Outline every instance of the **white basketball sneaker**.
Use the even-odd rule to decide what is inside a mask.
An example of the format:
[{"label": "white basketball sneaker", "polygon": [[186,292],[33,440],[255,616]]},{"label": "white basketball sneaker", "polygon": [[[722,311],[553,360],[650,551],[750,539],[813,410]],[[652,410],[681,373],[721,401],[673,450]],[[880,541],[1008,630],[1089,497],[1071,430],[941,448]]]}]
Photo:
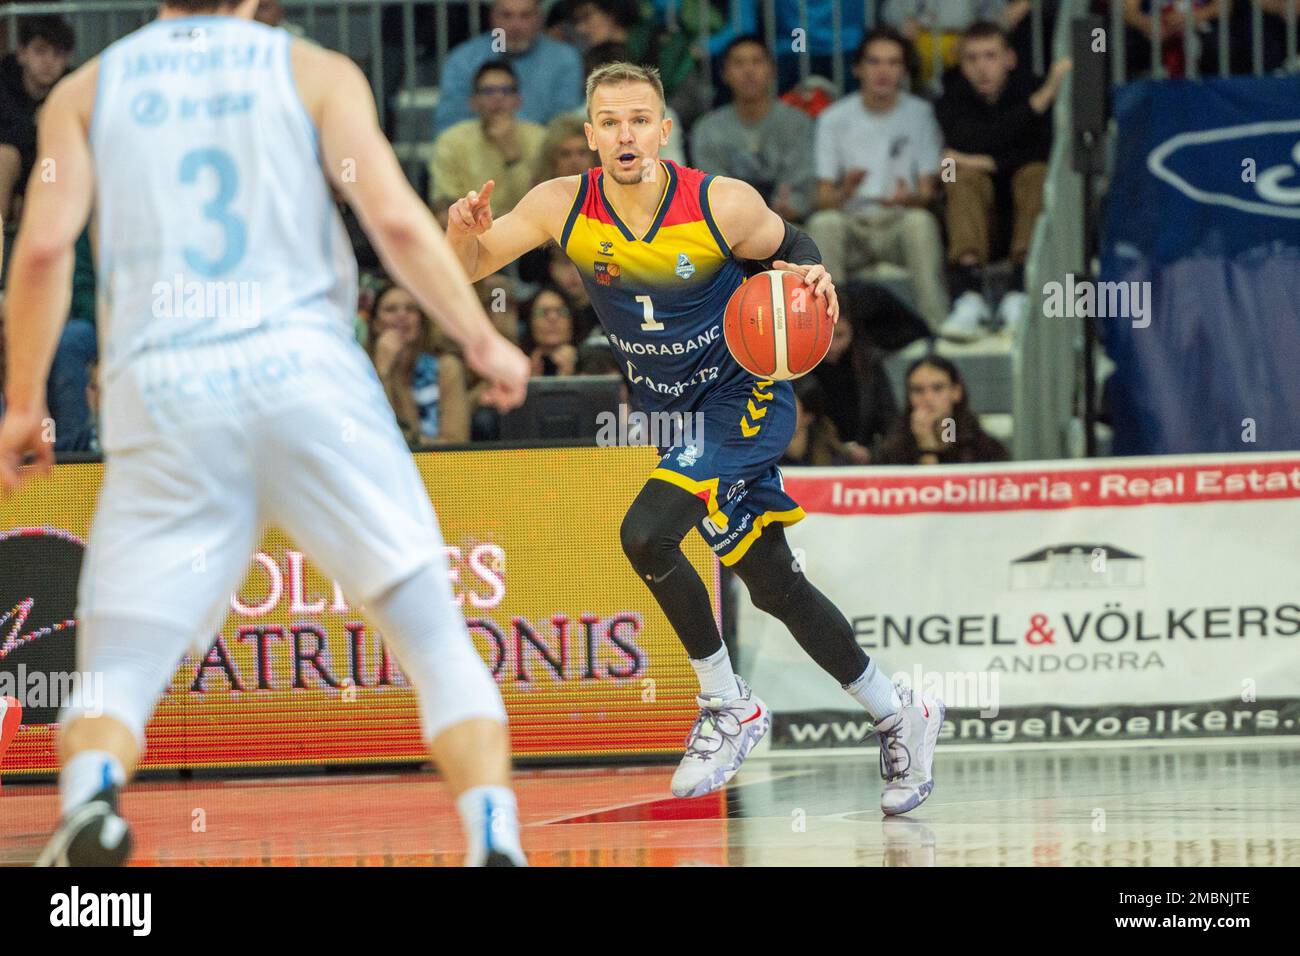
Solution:
[{"label": "white basketball sneaker", "polygon": [[945,712],[942,701],[923,695],[900,683],[895,686],[903,705],[899,711],[875,724],[880,747],[880,770],[885,783],[881,800],[882,811],[887,815],[902,814],[914,809],[927,799],[933,787],[932,763]]},{"label": "white basketball sneaker", "polygon": [[681,798],[698,797],[719,789],[732,779],[747,756],[768,731],[771,721],[770,711],[741,678],[736,677],[740,697],[729,701],[713,698],[696,697],[701,710],[686,742],[686,752],[672,779],[671,790],[674,796]]}]

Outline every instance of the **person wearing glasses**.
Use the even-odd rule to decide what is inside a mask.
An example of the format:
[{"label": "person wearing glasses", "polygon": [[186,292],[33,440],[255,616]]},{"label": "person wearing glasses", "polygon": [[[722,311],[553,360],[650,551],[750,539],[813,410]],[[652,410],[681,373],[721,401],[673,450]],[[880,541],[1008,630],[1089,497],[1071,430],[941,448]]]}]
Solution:
[{"label": "person wearing glasses", "polygon": [[490,178],[497,183],[494,198],[507,211],[531,188],[533,172],[546,136],[545,126],[517,118],[521,102],[517,76],[510,64],[502,59],[483,64],[475,75],[471,107],[478,117],[454,124],[436,138],[430,169],[430,203],[446,198],[457,199]]},{"label": "person wearing glasses", "polygon": [[532,363],[532,376],[567,376],[575,374],[578,356],[574,340],[574,328],[572,312],[566,300],[559,290],[550,286],[543,286],[533,298],[527,309],[527,326],[521,347]]}]

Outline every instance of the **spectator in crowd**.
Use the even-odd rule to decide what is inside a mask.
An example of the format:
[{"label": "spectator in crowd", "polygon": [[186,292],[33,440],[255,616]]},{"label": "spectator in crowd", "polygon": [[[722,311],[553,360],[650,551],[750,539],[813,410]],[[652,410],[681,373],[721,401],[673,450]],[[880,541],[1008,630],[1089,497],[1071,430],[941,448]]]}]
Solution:
[{"label": "spectator in crowd", "polygon": [[[515,281],[505,272],[497,272],[485,277],[475,284],[482,305],[499,332],[512,342],[518,343],[520,336],[520,314]],[[496,408],[484,404],[483,399],[490,383],[466,367],[467,402],[470,412],[470,441],[496,441],[500,430],[500,413]],[[439,354],[461,355],[460,346],[435,328],[435,336],[439,336],[442,343],[438,350]]]},{"label": "spectator in crowd", "polygon": [[985,432],[969,406],[959,371],[950,360],[931,353],[913,363],[905,376],[907,408],[898,418],[882,445],[878,461],[882,464],[941,464],[1003,461],[1010,458],[1004,446]]},{"label": "spectator in crowd", "polygon": [[15,226],[19,217],[21,198],[36,159],[36,113],[57,81],[66,73],[75,42],[73,30],[65,20],[55,15],[37,15],[19,20],[17,51],[0,59],[0,219]]},{"label": "spectator in crowd", "polygon": [[534,376],[566,376],[575,374],[578,355],[574,340],[574,330],[571,310],[563,295],[555,287],[545,286],[533,297],[526,310],[527,326],[521,348],[532,359]]},{"label": "spectator in crowd", "polygon": [[574,343],[581,343],[594,334],[603,338],[598,319],[577,265],[568,256],[557,243],[549,243],[544,247],[548,260],[547,282],[563,295],[572,312]]},{"label": "spectator in crowd", "polygon": [[[596,164],[597,153],[589,147],[585,130],[585,106],[581,116],[574,113],[558,116],[548,124],[533,175],[533,185],[553,178],[582,175]],[[551,264],[547,245],[527,251],[516,261],[519,279],[528,284],[538,284],[546,282]]]},{"label": "spectator in crowd", "polygon": [[[918,80],[923,88],[937,83],[943,72],[958,62],[960,37],[963,31],[976,22],[998,22],[1010,30],[1021,22],[1030,9],[1030,0],[1015,0],[1009,3],[1004,0],[885,0],[881,12],[883,21],[895,28],[912,43],[917,52]],[[936,46],[941,67],[935,71]]]},{"label": "spectator in crowd", "polygon": [[459,358],[450,353],[437,357],[425,350],[432,325],[409,292],[397,285],[389,285],[377,294],[371,316],[367,350],[405,437],[413,447],[467,441],[469,437],[469,407],[466,394],[464,366]]},{"label": "spectator in crowd", "polygon": [[653,25],[644,21],[640,0],[576,0],[570,8],[574,31],[586,50],[605,43],[616,43],[626,46],[630,62],[656,66],[657,45]]},{"label": "spectator in crowd", "polygon": [[839,439],[835,424],[828,412],[827,396],[818,379],[806,375],[793,382],[796,405],[796,425],[794,433],[781,459],[781,464],[816,466],[839,465],[858,463],[855,453]]},{"label": "spectator in crowd", "polygon": [[490,7],[490,31],[467,40],[452,50],[443,69],[434,126],[436,135],[473,115],[470,100],[480,66],[491,60],[506,59],[517,77],[521,100],[518,110],[521,120],[544,125],[554,117],[579,105],[585,96],[581,57],[573,47],[552,39],[541,32],[543,22],[539,0],[497,0]]},{"label": "spectator in crowd", "polygon": [[101,453],[98,431],[99,397],[99,389],[97,377],[98,365],[97,359],[92,359],[87,365],[85,372],[86,388],[85,399],[89,413],[81,427],[66,444],[66,450],[80,452]]},{"label": "spectator in crowd", "polygon": [[489,179],[496,181],[491,203],[494,213],[499,216],[509,212],[532,186],[532,174],[545,138],[545,127],[518,118],[520,99],[516,76],[508,61],[498,60],[482,64],[474,79],[473,107],[478,116],[455,124],[437,136],[430,166],[431,200],[449,198],[453,201],[473,190],[479,189]]},{"label": "spectator in crowd", "polygon": [[807,230],[820,249],[826,269],[837,282],[847,281],[857,269],[873,260],[891,262],[908,270],[918,310],[931,330],[937,330],[949,311],[943,276],[943,254],[938,221],[927,207],[935,199],[940,165],[941,135],[930,103],[901,89],[908,41],[889,27],[874,29],[860,44],[853,67],[862,87],[824,110],[816,119],[814,157],[817,178],[816,211],[809,219]]},{"label": "spectator in crowd", "polygon": [[815,378],[824,393],[826,411],[841,445],[841,453],[851,464],[869,464],[872,458],[872,453],[898,414],[897,404],[879,351],[855,326],[853,319],[847,313],[835,324],[828,353],[808,378]]},{"label": "spectator in crowd", "polygon": [[547,125],[545,136],[540,147],[533,176],[534,184],[554,178],[583,174],[596,164],[597,155],[588,144],[582,117],[571,114],[565,114],[554,119]]},{"label": "spectator in crowd", "polygon": [[702,170],[746,181],[757,189],[771,208],[787,220],[801,222],[811,213],[815,190],[815,177],[809,145],[813,138],[814,123],[806,113],[775,98],[772,91],[776,69],[775,59],[760,36],[749,35],[734,39],[723,54],[723,80],[732,93],[732,102],[697,119],[691,134],[691,153],[694,164]]},{"label": "spectator in crowd", "polygon": [[87,227],[78,239],[74,251],[71,297],[68,318],[63,327],[47,381],[47,407],[55,425],[54,451],[72,450],[71,442],[84,430],[91,412],[87,402],[87,367],[98,358],[97,333],[95,322],[96,284],[90,233]]},{"label": "spectator in crowd", "polygon": [[[670,133],[667,144],[660,148],[660,157],[674,162],[680,165],[686,165],[685,142],[685,129],[677,113],[671,105],[666,105],[664,117],[671,121]],[[603,43],[588,50],[585,59],[585,68],[588,73],[608,63],[628,61],[630,55],[625,44],[619,43]],[[582,119],[585,123],[588,119],[585,101],[583,105],[573,111],[573,115]]]},{"label": "spectator in crowd", "polygon": [[1043,84],[1026,69],[1017,69],[1017,56],[1000,26],[983,20],[968,27],[961,39],[959,67],[945,75],[943,94],[934,107],[947,146],[944,155],[955,163],[954,172],[944,183],[953,311],[940,330],[943,337],[966,342],[981,337],[992,314],[982,293],[979,269],[989,263],[999,227],[1010,217],[1010,258],[1016,270],[1011,284],[998,309],[1001,324],[1012,327],[1025,312],[1023,267],[1040,209],[1053,132],[1048,111],[1072,63],[1066,58],[1055,62]]},{"label": "spectator in crowd", "polygon": [[520,340],[520,315],[519,304],[515,294],[515,285],[510,276],[501,271],[482,278],[475,286],[485,310],[500,333],[514,343]]},{"label": "spectator in crowd", "polygon": [[[1126,37],[1126,60],[1130,77],[1152,70],[1152,45],[1154,41],[1166,74],[1171,77],[1187,76],[1187,55],[1195,58],[1200,75],[1207,75],[1219,72],[1218,33],[1221,23],[1226,23],[1224,0],[1123,0],[1125,24],[1129,31]],[[1192,20],[1194,47],[1185,53],[1184,46],[1185,21],[1188,17]]]},{"label": "spectator in crowd", "polygon": [[554,0],[545,10],[543,31],[545,35],[556,42],[577,47],[578,38],[573,26],[572,15],[573,0]]}]

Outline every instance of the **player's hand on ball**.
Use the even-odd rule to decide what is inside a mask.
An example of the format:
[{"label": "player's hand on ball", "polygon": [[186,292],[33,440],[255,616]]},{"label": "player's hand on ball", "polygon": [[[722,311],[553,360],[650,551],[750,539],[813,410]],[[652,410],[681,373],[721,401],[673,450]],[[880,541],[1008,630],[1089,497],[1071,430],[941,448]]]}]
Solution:
[{"label": "player's hand on ball", "polygon": [[531,370],[530,360],[520,349],[500,334],[495,332],[465,349],[466,362],[474,372],[488,380],[489,386],[480,397],[480,404],[496,408],[503,413],[521,405],[525,397],[527,385]]},{"label": "player's hand on ball", "polygon": [[489,180],[477,191],[471,190],[468,194],[455,202],[448,211],[448,235],[459,235],[477,236],[491,228],[493,219],[490,204],[490,199],[495,185],[494,180]]},{"label": "player's hand on ball", "polygon": [[48,475],[54,463],[52,435],[46,436],[47,425],[50,421],[48,412],[44,410],[25,412],[11,408],[6,411],[0,425],[0,496],[6,497],[18,490],[30,474],[21,472],[20,467],[32,465],[43,475]]},{"label": "player's hand on ball", "polygon": [[782,261],[774,261],[772,264],[774,269],[793,272],[803,277],[805,284],[811,288],[815,294],[823,298],[827,311],[833,323],[838,322],[839,314],[838,300],[831,276],[822,264],[806,265],[793,264]]}]

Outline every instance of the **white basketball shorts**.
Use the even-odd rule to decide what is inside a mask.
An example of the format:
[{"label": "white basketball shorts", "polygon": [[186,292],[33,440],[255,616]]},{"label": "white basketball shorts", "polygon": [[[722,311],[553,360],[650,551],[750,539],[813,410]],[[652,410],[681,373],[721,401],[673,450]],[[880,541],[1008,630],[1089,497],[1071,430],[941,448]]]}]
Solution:
[{"label": "white basketball shorts", "polygon": [[189,636],[189,647],[202,650],[222,623],[267,524],[281,526],[325,573],[339,581],[351,601],[366,604],[432,562],[446,564],[442,540],[428,496],[370,361],[346,331],[299,325],[256,331],[215,344],[141,354],[122,367],[104,388],[100,436],[107,464],[79,584],[78,616],[157,621]]}]

